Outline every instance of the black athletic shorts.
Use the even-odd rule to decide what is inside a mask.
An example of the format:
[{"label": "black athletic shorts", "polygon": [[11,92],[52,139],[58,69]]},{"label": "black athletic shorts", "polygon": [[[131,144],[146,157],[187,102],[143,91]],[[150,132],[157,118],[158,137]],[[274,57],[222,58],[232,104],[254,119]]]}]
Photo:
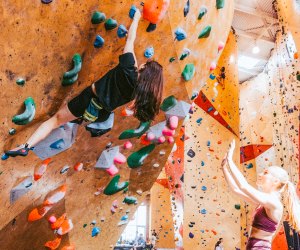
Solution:
[{"label": "black athletic shorts", "polygon": [[[92,98],[96,98],[98,99],[96,95],[94,94],[92,90],[92,86],[88,86],[90,87],[85,88],[80,94],[69,101],[67,105],[69,110],[74,116],[79,118],[82,117]],[[99,115],[98,119],[94,122],[102,122],[107,120],[111,112],[107,111],[103,109],[99,111]]]}]

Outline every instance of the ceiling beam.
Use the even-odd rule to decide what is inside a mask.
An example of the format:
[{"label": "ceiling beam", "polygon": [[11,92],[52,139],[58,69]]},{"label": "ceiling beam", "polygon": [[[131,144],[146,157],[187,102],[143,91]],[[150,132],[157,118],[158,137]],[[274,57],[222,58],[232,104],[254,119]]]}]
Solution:
[{"label": "ceiling beam", "polygon": [[[251,32],[246,31],[239,29],[234,28],[235,32],[236,30],[236,35],[239,36],[240,36],[253,39],[256,40],[258,38],[259,34],[258,34]],[[275,44],[273,43],[276,41],[271,38],[264,36],[260,36],[262,37],[259,37],[259,41],[260,40],[270,43]]]}]

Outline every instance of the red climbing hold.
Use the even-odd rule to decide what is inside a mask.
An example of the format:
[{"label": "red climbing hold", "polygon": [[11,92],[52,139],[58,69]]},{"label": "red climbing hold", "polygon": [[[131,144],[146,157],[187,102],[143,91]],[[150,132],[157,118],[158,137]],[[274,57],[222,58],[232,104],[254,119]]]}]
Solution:
[{"label": "red climbing hold", "polygon": [[157,24],[158,22],[162,20],[166,13],[168,9],[170,2],[170,0],[146,0],[144,4],[143,13],[143,18],[149,21],[153,24]]}]

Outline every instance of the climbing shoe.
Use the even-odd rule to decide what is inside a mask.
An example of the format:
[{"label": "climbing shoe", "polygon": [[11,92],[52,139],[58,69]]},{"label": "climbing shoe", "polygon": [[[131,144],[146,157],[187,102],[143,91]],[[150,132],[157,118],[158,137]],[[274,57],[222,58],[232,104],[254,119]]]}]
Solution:
[{"label": "climbing shoe", "polygon": [[86,130],[90,132],[91,133],[91,137],[97,137],[101,136],[106,133],[110,131],[111,129],[112,128],[106,129],[99,129],[91,128],[87,126],[86,125]]},{"label": "climbing shoe", "polygon": [[10,150],[5,152],[6,155],[12,157],[21,156],[25,157],[23,156],[27,156],[30,149],[27,144],[26,146],[25,144],[25,147],[23,148],[21,148],[17,150]]},{"label": "climbing shoe", "polygon": [[101,110],[103,109],[101,105],[97,102],[96,98],[92,98],[89,105],[85,111],[83,115],[83,119],[86,121],[91,122],[95,122],[97,119],[99,115],[99,110]]}]

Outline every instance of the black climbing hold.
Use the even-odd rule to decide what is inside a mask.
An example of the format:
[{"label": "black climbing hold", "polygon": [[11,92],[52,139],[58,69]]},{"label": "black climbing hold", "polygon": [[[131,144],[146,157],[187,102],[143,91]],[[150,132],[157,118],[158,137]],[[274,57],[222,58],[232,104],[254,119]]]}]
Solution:
[{"label": "black climbing hold", "polygon": [[154,24],[150,23],[147,28],[146,30],[147,32],[151,32],[155,30],[156,28],[156,24]]},{"label": "black climbing hold", "polygon": [[189,12],[190,8],[190,1],[188,0],[185,5],[184,8],[184,17],[186,17]]},{"label": "black climbing hold", "polygon": [[192,149],[189,149],[188,153],[187,151],[187,155],[191,157],[192,159],[195,155],[195,153]]}]

